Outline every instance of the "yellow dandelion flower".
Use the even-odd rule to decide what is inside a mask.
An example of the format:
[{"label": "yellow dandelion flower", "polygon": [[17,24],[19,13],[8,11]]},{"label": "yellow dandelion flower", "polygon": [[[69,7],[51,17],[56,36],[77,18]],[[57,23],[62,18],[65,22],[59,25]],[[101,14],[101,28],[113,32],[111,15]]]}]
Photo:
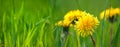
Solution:
[{"label": "yellow dandelion flower", "polygon": [[84,15],[86,16],[82,16],[78,21],[75,26],[75,30],[78,30],[76,31],[77,33],[77,34],[83,37],[90,35],[92,35],[93,31],[94,33],[94,29],[98,24],[99,26],[99,22],[97,18],[98,17],[92,17],[94,16],[86,13]]},{"label": "yellow dandelion flower", "polygon": [[75,18],[79,18],[81,13],[81,11],[79,10],[75,10],[68,12],[64,17],[64,19],[67,19],[71,21],[75,19]]},{"label": "yellow dandelion flower", "polygon": [[74,10],[69,12],[64,16],[64,20],[66,20],[70,21],[70,24],[74,24],[76,23],[72,23],[78,20],[82,15],[81,14],[82,11],[78,10]]},{"label": "yellow dandelion flower", "polygon": [[76,24],[74,22],[78,20],[80,17],[81,15],[82,17],[81,12],[80,10],[74,10],[69,12],[64,16],[64,20],[63,21],[59,21],[57,24],[57,25],[64,26],[65,27],[73,25],[71,24]]},{"label": "yellow dandelion flower", "polygon": [[109,18],[110,16],[110,18],[114,16],[116,16],[116,14],[120,14],[120,8],[110,8],[106,10],[101,12],[100,15],[100,19],[103,19],[104,17],[105,14],[105,18]]}]

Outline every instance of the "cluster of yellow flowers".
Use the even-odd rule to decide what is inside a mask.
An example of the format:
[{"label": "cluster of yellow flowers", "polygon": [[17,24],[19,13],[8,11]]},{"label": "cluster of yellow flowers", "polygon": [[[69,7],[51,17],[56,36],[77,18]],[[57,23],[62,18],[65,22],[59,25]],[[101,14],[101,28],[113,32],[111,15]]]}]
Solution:
[{"label": "cluster of yellow flowers", "polygon": [[111,8],[113,7],[110,8],[105,10],[100,13],[100,19],[103,19],[104,17],[105,14],[105,18],[110,18],[117,15],[118,14],[120,14],[120,8]]},{"label": "cluster of yellow flowers", "polygon": [[74,25],[74,27],[76,31],[77,34],[83,37],[90,35],[92,35],[93,31],[94,33],[94,29],[98,24],[99,26],[99,22],[96,16],[95,18],[94,16],[90,14],[85,12],[86,11],[75,10],[73,11],[71,11],[67,13],[64,17],[64,20],[62,21],[60,21],[56,24],[64,27],[69,27],[70,25]]}]

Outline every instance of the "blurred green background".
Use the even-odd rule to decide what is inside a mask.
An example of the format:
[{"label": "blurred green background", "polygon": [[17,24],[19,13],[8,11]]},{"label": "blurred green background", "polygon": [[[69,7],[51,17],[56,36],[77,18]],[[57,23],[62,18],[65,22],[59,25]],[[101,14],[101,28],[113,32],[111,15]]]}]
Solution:
[{"label": "blurred green background", "polygon": [[[97,16],[100,22],[100,24],[97,28],[93,34],[93,36],[95,39],[96,43],[96,47],[110,47],[110,28],[110,23],[106,20],[100,20],[99,16],[100,12],[106,9],[111,7],[116,8],[116,7],[120,8],[120,0],[0,0],[0,47],[61,47],[62,43],[61,33],[62,31],[62,27],[59,27],[55,26],[55,23],[60,20],[62,20],[65,14],[69,11],[78,9],[84,11],[91,13],[89,14],[94,14],[94,16]],[[80,46],[81,47],[93,47],[92,41],[91,41],[90,37],[84,37],[86,38],[80,37],[79,36],[79,41],[77,41],[77,38],[75,33],[73,29],[74,28],[70,28],[70,32],[73,34],[69,34],[65,43],[65,47],[76,47]],[[113,47],[120,47],[120,29],[119,22],[115,22],[113,28],[114,28],[113,37]],[[80,42],[79,44],[77,43]]]}]

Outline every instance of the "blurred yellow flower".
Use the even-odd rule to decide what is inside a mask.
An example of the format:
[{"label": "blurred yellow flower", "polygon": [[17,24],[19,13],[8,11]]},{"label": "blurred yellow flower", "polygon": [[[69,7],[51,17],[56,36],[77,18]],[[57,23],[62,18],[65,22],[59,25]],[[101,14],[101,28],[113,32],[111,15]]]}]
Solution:
[{"label": "blurred yellow flower", "polygon": [[64,20],[74,21],[72,20],[77,19],[82,15],[80,15],[82,11],[78,10],[74,10],[69,12],[64,16]]},{"label": "blurred yellow flower", "polygon": [[77,34],[83,37],[90,35],[92,35],[93,31],[94,33],[94,27],[95,29],[98,24],[99,26],[99,22],[97,18],[98,17],[93,17],[93,15],[91,15],[88,13],[89,14],[85,13],[84,14],[78,21],[75,26],[75,30],[78,30],[76,31],[77,33]]},{"label": "blurred yellow flower", "polygon": [[69,12],[64,16],[64,20],[62,21],[60,21],[56,24],[62,26],[67,27],[73,24],[76,24],[74,22],[78,20],[80,17],[81,15],[82,17],[81,12],[80,10],[74,10]]},{"label": "blurred yellow flower", "polygon": [[109,18],[110,16],[110,18],[114,16],[116,16],[116,14],[120,14],[120,8],[111,8],[113,7],[110,8],[105,10],[100,13],[100,19],[103,19],[105,14],[105,18]]}]

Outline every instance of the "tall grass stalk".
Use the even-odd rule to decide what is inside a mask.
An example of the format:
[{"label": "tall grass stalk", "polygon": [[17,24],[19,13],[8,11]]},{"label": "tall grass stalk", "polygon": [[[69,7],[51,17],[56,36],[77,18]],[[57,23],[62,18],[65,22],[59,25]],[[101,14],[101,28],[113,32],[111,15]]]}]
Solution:
[{"label": "tall grass stalk", "polygon": [[112,47],[113,35],[113,23],[111,23],[110,26],[110,47]]},{"label": "tall grass stalk", "polygon": [[77,36],[77,44],[76,42],[77,46],[78,47],[80,47],[80,42],[79,35],[75,35]]},{"label": "tall grass stalk", "polygon": [[[106,17],[105,13],[106,15],[106,11],[104,13],[104,15],[102,23],[102,32],[101,37],[102,35],[101,40],[101,47],[105,46],[102,44],[104,44],[103,39],[104,41],[104,31],[105,23],[104,25],[105,21],[105,15]],[[105,11],[106,10],[108,3],[108,0],[106,0],[105,4],[104,9]]]}]

